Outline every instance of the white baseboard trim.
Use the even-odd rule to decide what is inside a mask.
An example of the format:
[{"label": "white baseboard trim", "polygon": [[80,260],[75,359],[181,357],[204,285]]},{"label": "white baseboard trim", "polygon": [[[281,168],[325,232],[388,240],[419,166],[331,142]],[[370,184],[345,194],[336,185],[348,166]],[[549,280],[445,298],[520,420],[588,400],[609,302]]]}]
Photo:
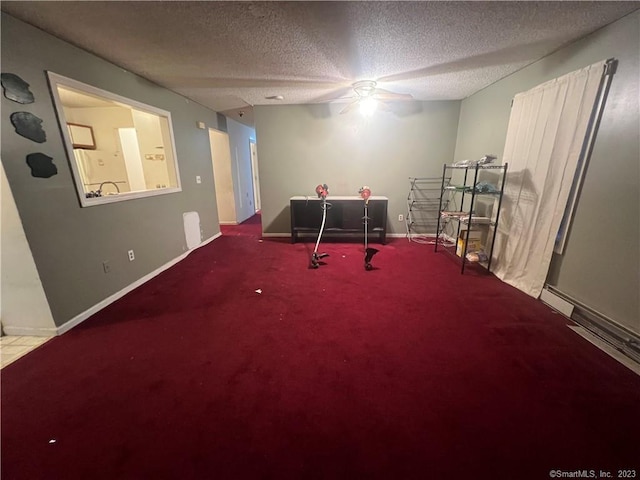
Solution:
[{"label": "white baseboard trim", "polygon": [[288,233],[262,233],[261,236],[265,238],[290,238],[292,234]]},{"label": "white baseboard trim", "polygon": [[386,236],[388,238],[407,238],[407,234],[406,232],[404,233],[387,233]]},{"label": "white baseboard trim", "polygon": [[[193,251],[206,245],[221,236],[221,232],[206,240],[196,247],[183,253],[179,256],[156,269],[119,291],[110,296],[61,325],[56,328],[53,334],[57,335],[61,335],[78,325],[91,316],[135,289],[184,259]],[[5,325],[4,329],[8,333],[7,327]]]},{"label": "white baseboard trim", "polygon": [[598,337],[588,330],[581,326],[577,325],[566,325],[572,330],[619,362],[638,375],[640,375],[640,365],[605,341]]}]

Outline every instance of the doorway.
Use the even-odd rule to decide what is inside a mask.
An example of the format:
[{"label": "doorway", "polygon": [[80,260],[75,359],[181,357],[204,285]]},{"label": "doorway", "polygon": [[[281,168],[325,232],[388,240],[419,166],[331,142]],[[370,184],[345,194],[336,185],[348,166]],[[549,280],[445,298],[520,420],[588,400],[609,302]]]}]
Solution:
[{"label": "doorway", "polygon": [[227,133],[213,129],[209,129],[210,142],[214,176],[214,180],[219,223],[222,225],[237,225],[236,208],[234,194],[234,185],[233,180],[229,136]]}]

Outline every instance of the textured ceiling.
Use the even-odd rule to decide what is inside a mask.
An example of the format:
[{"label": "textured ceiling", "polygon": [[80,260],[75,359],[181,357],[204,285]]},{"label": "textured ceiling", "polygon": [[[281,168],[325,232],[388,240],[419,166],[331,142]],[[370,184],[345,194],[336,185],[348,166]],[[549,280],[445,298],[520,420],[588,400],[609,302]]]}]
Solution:
[{"label": "textured ceiling", "polygon": [[[251,123],[253,105],[315,103],[350,94],[349,85],[360,79],[376,79],[381,87],[396,92],[412,94],[416,100],[462,99],[550,53],[639,8],[639,2],[482,2],[398,2],[344,1],[322,2],[230,2],[210,1],[76,2],[72,1],[26,2],[2,1],[1,9],[7,13],[217,111],[226,113],[245,123]],[[275,95],[284,95],[284,101],[266,99]],[[246,113],[242,120],[236,116],[241,109]]]}]

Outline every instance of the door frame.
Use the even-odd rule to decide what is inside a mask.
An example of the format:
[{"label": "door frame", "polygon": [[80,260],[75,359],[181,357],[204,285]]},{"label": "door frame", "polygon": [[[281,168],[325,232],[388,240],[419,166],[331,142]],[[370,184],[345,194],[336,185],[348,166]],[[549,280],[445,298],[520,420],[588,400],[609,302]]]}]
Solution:
[{"label": "door frame", "polygon": [[255,139],[250,139],[249,142],[250,156],[251,160],[252,178],[254,201],[254,207],[256,213],[261,210],[260,190],[259,181],[259,174],[257,152],[257,144]]}]

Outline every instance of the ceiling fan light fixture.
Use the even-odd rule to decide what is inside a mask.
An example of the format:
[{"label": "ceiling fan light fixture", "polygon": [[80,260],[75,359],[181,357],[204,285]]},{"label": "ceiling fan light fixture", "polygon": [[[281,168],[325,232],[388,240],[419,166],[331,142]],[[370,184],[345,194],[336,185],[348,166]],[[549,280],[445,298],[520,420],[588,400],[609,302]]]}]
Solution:
[{"label": "ceiling fan light fixture", "polygon": [[372,80],[364,80],[356,82],[352,85],[355,92],[359,97],[364,98],[372,96],[375,93],[377,82]]},{"label": "ceiling fan light fixture", "polygon": [[360,112],[363,116],[368,117],[372,116],[376,110],[378,106],[377,100],[371,97],[364,97],[359,102],[359,106]]}]

